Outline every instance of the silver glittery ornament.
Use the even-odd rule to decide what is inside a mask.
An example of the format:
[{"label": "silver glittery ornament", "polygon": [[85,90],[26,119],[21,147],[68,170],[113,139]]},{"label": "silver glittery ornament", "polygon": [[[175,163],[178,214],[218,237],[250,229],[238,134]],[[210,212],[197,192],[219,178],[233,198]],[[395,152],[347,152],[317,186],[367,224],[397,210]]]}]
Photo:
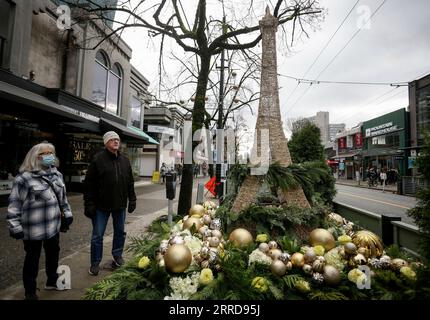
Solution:
[{"label": "silver glittery ornament", "polygon": [[373,268],[377,269],[381,268],[381,263],[379,259],[375,258],[372,258],[368,260],[368,264]]},{"label": "silver glittery ornament", "polygon": [[286,263],[290,261],[290,254],[289,254],[285,252],[284,252],[277,258],[281,261],[285,263]]},{"label": "silver glittery ornament", "polygon": [[324,280],[324,278],[322,274],[320,273],[317,272],[313,273],[312,277],[312,281],[317,284],[322,284]]},{"label": "silver glittery ornament", "polygon": [[211,221],[210,226],[211,229],[220,230],[221,228],[221,220],[219,218],[215,218]]}]

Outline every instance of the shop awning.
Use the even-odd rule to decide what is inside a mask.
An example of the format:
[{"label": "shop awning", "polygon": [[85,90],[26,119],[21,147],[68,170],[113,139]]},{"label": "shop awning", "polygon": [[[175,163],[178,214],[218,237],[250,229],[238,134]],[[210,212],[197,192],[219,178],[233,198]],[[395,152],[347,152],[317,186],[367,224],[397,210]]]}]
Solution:
[{"label": "shop awning", "polygon": [[336,156],[331,157],[330,159],[335,159],[346,158],[353,157],[357,155],[358,155],[360,154],[356,152],[352,152],[352,153],[341,154]]},{"label": "shop awning", "polygon": [[159,145],[159,142],[158,142],[146,133],[143,131],[137,128],[131,126],[127,126],[129,129],[144,137],[145,138],[147,138],[149,143]]},{"label": "shop awning", "polygon": [[[0,97],[14,103],[10,105],[11,111],[13,113],[24,113],[28,115],[39,116],[44,119],[48,119],[49,114],[53,114],[59,117],[63,120],[74,121],[85,121],[85,119],[78,114],[71,112],[70,109],[56,103],[41,95],[21,88],[2,81],[0,81]],[[34,110],[29,109],[28,106],[35,108],[39,112],[35,114]],[[8,112],[8,105],[4,106],[4,110]]]},{"label": "shop awning", "polygon": [[102,126],[115,131],[124,136],[128,138],[126,141],[131,140],[132,143],[139,144],[149,143],[154,144],[158,144],[158,142],[153,139],[148,135],[139,129],[130,127],[113,121],[105,118],[100,118],[100,123]]}]

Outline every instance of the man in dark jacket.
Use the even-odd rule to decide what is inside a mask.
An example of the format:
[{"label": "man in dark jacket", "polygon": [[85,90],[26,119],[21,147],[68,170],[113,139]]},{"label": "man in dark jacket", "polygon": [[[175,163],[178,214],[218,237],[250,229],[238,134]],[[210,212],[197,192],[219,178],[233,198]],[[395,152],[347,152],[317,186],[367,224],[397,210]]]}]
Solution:
[{"label": "man in dark jacket", "polygon": [[99,265],[102,259],[103,253],[103,238],[109,217],[112,213],[114,233],[112,249],[113,262],[112,263],[113,267],[121,266],[124,262],[122,256],[126,235],[124,231],[125,217],[125,211],[128,202],[128,212],[131,213],[136,209],[136,196],[134,188],[134,181],[131,167],[129,159],[122,155],[119,151],[120,139],[117,133],[113,131],[109,131],[103,137],[105,149],[95,155],[88,168],[85,180],[85,190],[84,194],[85,214],[87,217],[91,218],[93,227],[91,242],[91,266],[89,272],[92,275],[98,275],[99,271]]}]

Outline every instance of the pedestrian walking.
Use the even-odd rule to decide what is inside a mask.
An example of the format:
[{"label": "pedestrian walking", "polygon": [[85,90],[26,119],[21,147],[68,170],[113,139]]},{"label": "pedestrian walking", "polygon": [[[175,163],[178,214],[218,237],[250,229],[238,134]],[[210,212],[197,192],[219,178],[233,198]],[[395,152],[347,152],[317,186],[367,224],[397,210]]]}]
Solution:
[{"label": "pedestrian walking", "polygon": [[385,170],[382,170],[380,174],[380,178],[382,186],[382,191],[385,192],[385,186],[387,178],[387,174]]},{"label": "pedestrian walking", "polygon": [[168,169],[167,168],[166,164],[163,161],[161,168],[160,167],[160,172],[162,179],[162,184],[166,183],[165,182],[165,177]]},{"label": "pedestrian walking", "polygon": [[65,232],[73,222],[73,216],[67,199],[66,190],[62,174],[57,170],[58,160],[55,154],[55,148],[51,143],[44,142],[31,147],[19,169],[19,174],[15,177],[9,200],[7,220],[10,236],[16,239],[22,239],[26,253],[23,268],[23,281],[25,292],[25,300],[37,300],[37,278],[39,270],[39,262],[42,246],[45,252],[45,269],[47,278],[45,290],[64,290],[57,286],[58,273],[57,275],[60,248],[59,243],[59,231]]},{"label": "pedestrian walking", "polygon": [[128,201],[128,213],[132,213],[136,207],[136,196],[134,188],[134,180],[131,165],[129,159],[119,152],[120,142],[120,137],[115,131],[108,131],[103,137],[105,149],[96,154],[90,164],[86,174],[84,195],[85,215],[91,219],[93,227],[91,241],[91,265],[88,273],[95,276],[99,273],[99,265],[102,259],[103,253],[103,238],[110,215],[112,215],[114,235],[113,234],[112,255],[112,267],[116,268],[124,264],[122,255],[126,237],[125,226],[126,211]]},{"label": "pedestrian walking", "polygon": [[177,166],[178,180],[180,184],[181,182],[182,173],[183,169],[182,164],[179,163]]}]

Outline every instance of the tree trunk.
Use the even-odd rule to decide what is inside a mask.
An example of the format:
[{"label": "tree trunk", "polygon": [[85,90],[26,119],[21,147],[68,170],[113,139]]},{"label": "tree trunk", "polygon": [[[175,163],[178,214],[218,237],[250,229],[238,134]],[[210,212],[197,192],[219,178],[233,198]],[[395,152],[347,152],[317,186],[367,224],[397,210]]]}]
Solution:
[{"label": "tree trunk", "polygon": [[[192,131],[193,135],[196,130],[200,129],[204,126],[205,108],[205,99],[210,67],[210,62],[211,58],[210,54],[203,55],[200,55],[201,61],[201,67],[199,73],[197,85],[196,96],[193,109],[192,118]],[[184,164],[184,167],[180,192],[177,214],[181,216],[187,215],[192,204],[193,176],[193,164]],[[192,147],[193,152],[199,141],[194,142],[193,140]]]}]

